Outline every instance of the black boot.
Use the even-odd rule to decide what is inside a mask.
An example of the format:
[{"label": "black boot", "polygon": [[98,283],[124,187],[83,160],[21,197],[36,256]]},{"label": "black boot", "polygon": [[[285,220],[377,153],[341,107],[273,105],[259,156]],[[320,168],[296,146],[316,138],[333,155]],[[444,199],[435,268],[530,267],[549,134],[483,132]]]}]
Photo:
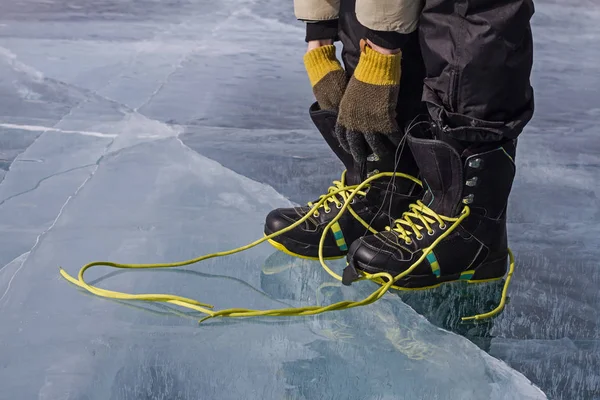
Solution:
[{"label": "black boot", "polygon": [[[349,188],[327,201],[302,224],[292,230],[269,240],[274,247],[291,255],[306,258],[318,258],[319,245],[324,229],[337,214],[354,187],[364,181],[367,177],[380,172],[399,172],[413,176],[417,175],[417,166],[407,145],[403,150],[396,164],[394,159],[380,160],[373,156],[369,157],[366,165],[356,165],[351,155],[344,151],[333,134],[337,116],[334,111],[320,110],[315,102],[310,109],[311,118],[328,144],[347,169],[339,181],[335,181],[330,190],[348,187]],[[411,180],[395,177],[374,180],[361,194],[354,197],[350,207],[359,218],[358,220],[349,210],[333,225],[324,242],[323,254],[326,259],[341,258],[347,254],[349,246],[357,239],[369,233],[381,230],[392,221],[388,213],[390,209],[404,208],[422,196],[422,188]],[[265,225],[265,234],[269,235],[288,227],[303,217],[312,209],[313,201],[308,206],[277,209],[268,214]]]},{"label": "black boot", "polygon": [[348,254],[349,265],[344,272],[344,283],[349,284],[361,275],[386,272],[395,277],[407,270],[421,258],[421,263],[406,276],[396,281],[394,285],[399,288],[427,288],[446,282],[458,280],[479,281],[503,277],[506,272],[508,255],[506,225],[506,207],[515,172],[514,156],[516,144],[512,141],[473,146],[451,141],[440,134],[433,123],[431,130],[409,135],[408,142],[419,167],[423,184],[427,190],[422,200],[409,206],[393,226],[375,235],[361,238],[353,243]]}]

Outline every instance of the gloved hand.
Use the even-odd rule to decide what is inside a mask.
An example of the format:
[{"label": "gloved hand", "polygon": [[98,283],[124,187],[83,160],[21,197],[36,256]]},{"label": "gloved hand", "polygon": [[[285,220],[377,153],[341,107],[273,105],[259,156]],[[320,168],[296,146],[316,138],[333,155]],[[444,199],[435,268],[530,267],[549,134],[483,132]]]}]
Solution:
[{"label": "gloved hand", "polygon": [[325,45],[311,50],[306,53],[304,57],[304,62],[311,84],[316,99],[321,109],[328,110],[337,111],[344,93],[347,83],[346,73],[337,59],[334,45]]},{"label": "gloved hand", "polygon": [[401,53],[386,55],[379,53],[371,48],[362,39],[360,58],[354,73],[347,86],[340,104],[335,134],[343,148],[350,153],[358,163],[363,163],[369,154],[373,153],[380,157],[392,155],[401,136],[396,120],[396,109],[401,73]]}]

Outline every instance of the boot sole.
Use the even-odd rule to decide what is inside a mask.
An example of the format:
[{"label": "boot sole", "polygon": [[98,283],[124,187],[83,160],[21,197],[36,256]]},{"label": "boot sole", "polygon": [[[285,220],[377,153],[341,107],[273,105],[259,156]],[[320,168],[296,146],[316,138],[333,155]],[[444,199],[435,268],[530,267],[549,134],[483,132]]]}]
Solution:
[{"label": "boot sole", "polygon": [[[399,282],[405,284],[401,286],[393,285],[390,287],[396,290],[407,291],[426,290],[435,288],[447,283],[460,281],[470,283],[481,283],[497,281],[503,279],[506,274],[507,268],[507,259],[504,258],[484,264],[473,270],[469,270],[454,274],[439,277],[431,276],[412,276],[407,280],[402,278]],[[359,262],[357,271],[365,277],[369,278],[374,272],[367,272],[368,267]],[[381,279],[374,279],[374,281],[380,284],[386,284],[385,280]],[[491,271],[503,270],[502,275],[494,274]]]},{"label": "boot sole", "polygon": [[[290,250],[283,244],[276,241],[272,239],[266,239],[273,247],[282,252],[293,257],[304,259],[308,260],[319,261],[319,257],[309,256],[296,253]],[[345,255],[338,256],[334,256],[324,257],[324,260],[333,260],[340,259],[345,257]]]}]

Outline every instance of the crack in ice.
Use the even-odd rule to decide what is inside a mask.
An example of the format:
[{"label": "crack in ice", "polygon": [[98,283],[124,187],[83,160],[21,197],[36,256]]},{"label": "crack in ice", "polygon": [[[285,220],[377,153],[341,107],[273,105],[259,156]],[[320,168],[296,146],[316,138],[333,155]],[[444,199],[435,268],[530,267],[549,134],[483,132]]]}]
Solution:
[{"label": "crack in ice", "polygon": [[8,266],[13,263],[17,262],[21,262],[21,264],[13,274],[10,279],[7,285],[6,289],[0,298],[0,302],[5,298],[9,291],[13,281],[16,276],[20,270],[21,270],[25,263],[31,251],[29,251],[22,254],[11,261],[2,267],[0,270],[1,271]]},{"label": "crack in ice", "polygon": [[[205,37],[196,43],[201,43],[182,56],[176,64],[172,64],[173,69],[166,76],[162,82],[160,83],[155,91],[149,95],[147,99],[142,102],[143,103],[133,110],[137,112],[137,111],[147,105],[161,91],[169,81],[173,75],[183,67],[184,63],[188,61],[191,57],[199,52],[199,51],[207,48],[206,43],[208,39]],[[222,26],[230,22],[233,17],[237,16],[237,13],[234,11],[223,21],[215,25],[211,30],[207,32],[207,37],[215,37],[217,33]],[[166,31],[162,33],[168,32]]]},{"label": "crack in ice", "polygon": [[17,193],[6,198],[0,201],[0,206],[4,205],[8,201],[15,198],[31,192],[35,190],[40,187],[43,182],[57,176],[61,175],[81,169],[88,168],[97,164],[88,164],[86,165],[80,166],[57,172],[46,177],[37,182],[33,187],[24,191]]},{"label": "crack in ice", "polygon": [[69,196],[61,207],[57,215],[50,226],[37,236],[35,242],[29,251],[28,251],[19,257],[26,255],[20,267],[14,273],[10,280],[7,288],[0,299],[0,301],[5,298],[9,291],[12,282],[20,271],[39,244],[44,236],[50,232],[54,227],[62,215],[63,211],[73,198],[75,198],[86,184],[91,180],[97,171],[101,163],[114,141],[113,139],[105,148],[103,153],[94,164],[88,165],[90,166],[95,165],[95,167],[88,176],[70,196]]}]

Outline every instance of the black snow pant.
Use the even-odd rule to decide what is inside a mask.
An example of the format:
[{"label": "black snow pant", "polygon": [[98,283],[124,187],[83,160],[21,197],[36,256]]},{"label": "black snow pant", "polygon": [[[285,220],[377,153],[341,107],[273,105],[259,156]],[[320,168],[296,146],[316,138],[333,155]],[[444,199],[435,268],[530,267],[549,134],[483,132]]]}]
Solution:
[{"label": "black snow pant", "polygon": [[[457,140],[472,142],[502,141],[516,138],[531,119],[534,111],[533,89],[529,83],[533,60],[533,47],[530,20],[534,11],[533,0],[425,0],[419,23],[419,29],[411,35],[403,49],[402,75],[397,110],[399,126],[404,126],[420,113],[428,112],[431,119],[444,129],[445,133]],[[359,43],[366,29],[357,21],[354,10],[355,0],[341,0],[339,37],[343,44],[342,57],[347,72],[351,74],[356,66],[360,52]]]}]

